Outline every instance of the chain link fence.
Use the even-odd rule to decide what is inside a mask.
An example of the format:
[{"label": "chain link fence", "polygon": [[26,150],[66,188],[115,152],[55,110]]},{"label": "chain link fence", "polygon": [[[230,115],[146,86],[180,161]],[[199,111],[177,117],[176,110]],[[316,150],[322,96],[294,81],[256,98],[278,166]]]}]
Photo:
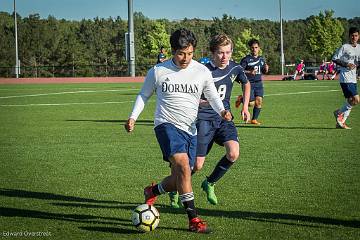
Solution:
[{"label": "chain link fence", "polygon": [[[21,66],[20,71],[19,77],[24,78],[31,78],[54,77],[119,77],[128,76],[128,67],[127,63],[122,65],[111,66],[109,65],[84,65],[50,66]],[[9,78],[15,77],[15,67],[0,66],[0,77]],[[136,76],[145,76],[147,72],[153,65],[147,64],[137,64],[136,67]]]}]

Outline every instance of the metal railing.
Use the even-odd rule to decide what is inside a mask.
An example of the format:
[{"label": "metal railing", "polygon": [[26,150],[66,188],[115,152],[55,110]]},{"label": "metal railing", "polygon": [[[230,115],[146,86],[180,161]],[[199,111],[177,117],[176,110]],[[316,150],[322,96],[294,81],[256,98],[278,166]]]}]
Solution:
[{"label": "metal railing", "polygon": [[[120,77],[125,76],[129,76],[128,71],[128,65],[126,64],[112,66],[108,65],[76,65],[57,66],[53,65],[33,66],[22,66],[21,71],[19,77],[24,78],[60,77],[110,77],[115,76]],[[15,77],[15,67],[0,66],[0,77],[8,78]],[[136,64],[136,72],[137,76],[144,76],[147,72],[153,65],[149,64]]]}]

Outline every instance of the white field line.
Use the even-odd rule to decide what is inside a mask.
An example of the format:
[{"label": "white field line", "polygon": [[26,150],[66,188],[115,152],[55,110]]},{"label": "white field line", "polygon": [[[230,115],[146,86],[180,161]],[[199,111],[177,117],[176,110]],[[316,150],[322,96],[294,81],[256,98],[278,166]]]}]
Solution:
[{"label": "white field line", "polygon": [[131,103],[135,101],[122,101],[120,102],[96,102],[78,103],[51,103],[45,104],[47,103],[41,104],[23,104],[5,105],[0,105],[0,107],[20,107],[37,106],[62,106],[79,105],[94,105],[111,104],[116,104]]},{"label": "white field line", "polygon": [[59,92],[53,93],[33,94],[28,95],[24,95],[6,96],[0,97],[0,99],[18,98],[27,97],[34,97],[43,96],[58,95],[71,94],[86,93],[90,93],[107,92],[113,92],[130,91],[139,91],[139,89],[123,89],[119,90],[89,90],[83,91],[85,90],[79,91]]},{"label": "white field line", "polygon": [[271,94],[267,94],[263,95],[266,97],[271,96],[278,96],[293,95],[307,94],[316,93],[334,92],[337,92],[341,90],[328,90],[322,91],[318,90],[320,91],[312,91],[302,92],[286,93],[279,93]]},{"label": "white field line", "polygon": [[[130,101],[110,102],[97,102],[77,103],[59,103],[39,104],[4,104],[0,105],[0,107],[18,107],[37,106],[60,106],[79,105],[91,105],[110,104],[115,104],[132,103],[135,101],[133,100],[134,101]],[[337,92],[341,90],[325,90],[323,91],[310,91],[304,92],[282,93],[269,94],[265,95],[266,97],[273,96],[297,95],[305,94],[320,93]],[[151,102],[156,101],[154,100],[152,101],[148,101]],[[92,92],[97,92],[95,91],[89,91]],[[118,90],[113,90],[116,91],[120,91]],[[62,94],[60,93],[55,93],[58,94]],[[105,90],[103,91],[107,91],[109,90]],[[71,92],[67,92],[65,93],[69,93]],[[110,90],[108,91],[113,91],[111,90]],[[84,92],[82,91],[81,91],[79,92]]]}]

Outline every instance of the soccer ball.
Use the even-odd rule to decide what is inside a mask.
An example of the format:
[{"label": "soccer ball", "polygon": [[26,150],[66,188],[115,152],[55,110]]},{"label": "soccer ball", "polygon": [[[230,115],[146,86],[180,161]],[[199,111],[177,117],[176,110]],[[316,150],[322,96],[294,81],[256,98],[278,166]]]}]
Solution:
[{"label": "soccer ball", "polygon": [[160,219],[160,215],[158,211],[154,206],[146,204],[144,204],[137,206],[132,212],[132,222],[137,229],[143,232],[147,232],[152,231],[158,226]]}]

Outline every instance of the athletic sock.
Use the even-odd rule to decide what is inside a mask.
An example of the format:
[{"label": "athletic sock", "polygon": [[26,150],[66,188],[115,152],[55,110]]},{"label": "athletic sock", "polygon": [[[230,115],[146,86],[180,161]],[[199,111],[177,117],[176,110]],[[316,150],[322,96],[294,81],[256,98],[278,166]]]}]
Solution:
[{"label": "athletic sock", "polygon": [[343,106],[339,109],[340,113],[345,113],[347,111],[352,109],[352,106],[346,101]]},{"label": "athletic sock", "polygon": [[259,108],[255,106],[254,105],[253,111],[253,115],[252,120],[258,119],[259,115],[261,111],[261,108]]},{"label": "athletic sock", "polygon": [[234,162],[231,161],[227,159],[226,154],[217,164],[213,171],[209,177],[207,177],[207,181],[210,183],[214,183],[218,181],[229,169],[233,164]]},{"label": "athletic sock", "polygon": [[152,190],[153,194],[157,196],[163,194],[167,192],[163,189],[163,188],[161,183],[157,184],[152,188]]},{"label": "athletic sock", "polygon": [[343,118],[343,122],[345,122],[350,114],[351,110],[351,108],[347,110],[344,112]]},{"label": "athletic sock", "polygon": [[195,208],[194,200],[194,196],[193,192],[189,192],[191,193],[185,193],[179,196],[180,199],[184,207],[189,219],[190,220],[198,216],[197,215]]}]

